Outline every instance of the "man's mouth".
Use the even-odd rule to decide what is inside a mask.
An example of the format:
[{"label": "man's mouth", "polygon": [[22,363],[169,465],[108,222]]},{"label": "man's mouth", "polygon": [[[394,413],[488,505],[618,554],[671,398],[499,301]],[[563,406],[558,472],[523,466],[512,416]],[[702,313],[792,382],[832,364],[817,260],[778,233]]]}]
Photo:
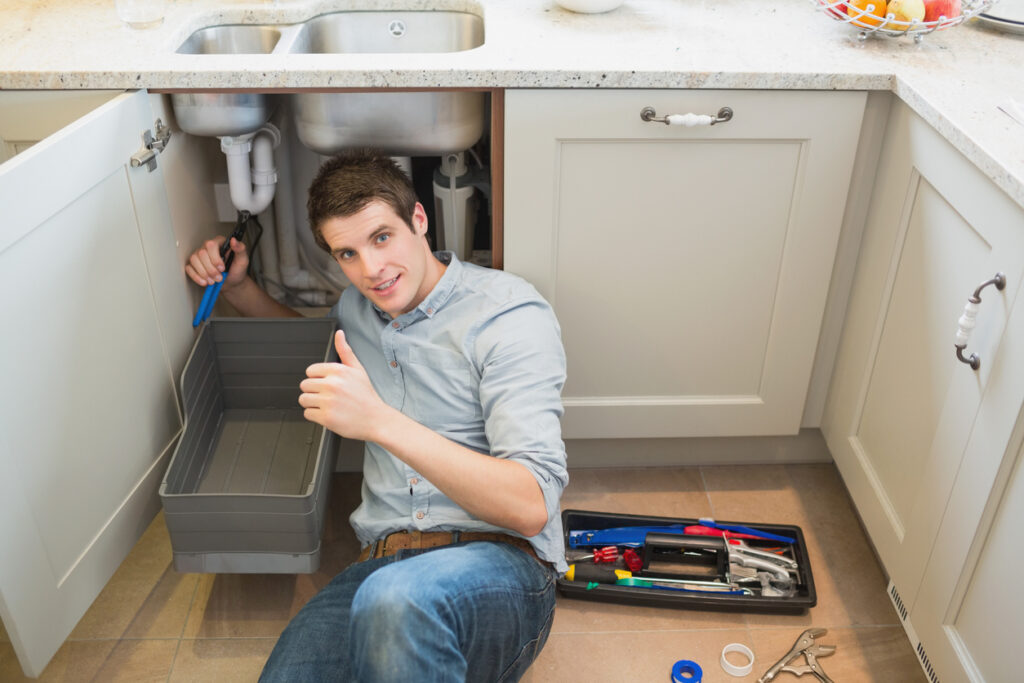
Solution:
[{"label": "man's mouth", "polygon": [[395,277],[372,288],[374,290],[380,293],[384,293],[394,286],[400,276],[395,276]]}]

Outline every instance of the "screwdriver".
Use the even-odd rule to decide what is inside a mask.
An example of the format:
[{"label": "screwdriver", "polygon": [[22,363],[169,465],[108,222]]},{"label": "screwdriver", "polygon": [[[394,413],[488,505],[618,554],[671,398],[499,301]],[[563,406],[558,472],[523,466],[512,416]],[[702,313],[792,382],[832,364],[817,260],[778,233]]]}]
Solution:
[{"label": "screwdriver", "polygon": [[714,591],[729,594],[750,594],[749,589],[739,588],[733,585],[721,582],[677,579],[654,577],[638,577],[628,570],[607,568],[591,564],[572,564],[565,575],[566,580],[593,583],[610,584],[639,587],[657,588],[659,584],[678,584],[719,589],[726,589],[726,591]]}]

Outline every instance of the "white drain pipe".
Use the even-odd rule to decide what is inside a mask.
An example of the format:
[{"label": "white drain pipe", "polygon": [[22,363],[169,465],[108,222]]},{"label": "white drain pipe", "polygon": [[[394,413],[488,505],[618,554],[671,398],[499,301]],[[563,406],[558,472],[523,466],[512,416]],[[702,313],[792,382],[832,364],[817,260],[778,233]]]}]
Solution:
[{"label": "white drain pipe", "polygon": [[280,274],[283,284],[290,288],[302,291],[304,298],[320,302],[327,294],[322,291],[316,294],[311,293],[316,290],[323,290],[326,286],[311,273],[302,267],[299,253],[297,232],[298,226],[294,213],[293,176],[290,157],[286,148],[280,148],[277,155],[281,179],[278,200],[275,204],[275,216],[277,227],[277,243]]},{"label": "white drain pipe", "polygon": [[220,138],[222,152],[226,155],[230,196],[237,210],[257,215],[266,209],[274,197],[277,174],[274,165],[273,149],[280,144],[280,131],[272,124],[268,123],[253,133],[237,136],[225,136]]}]

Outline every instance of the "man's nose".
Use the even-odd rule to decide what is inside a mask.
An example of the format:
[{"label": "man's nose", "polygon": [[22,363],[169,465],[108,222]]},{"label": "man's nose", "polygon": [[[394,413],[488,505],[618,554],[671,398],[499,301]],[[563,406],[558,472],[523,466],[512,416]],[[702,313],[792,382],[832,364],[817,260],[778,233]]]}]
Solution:
[{"label": "man's nose", "polygon": [[379,258],[372,250],[362,255],[361,262],[363,270],[363,275],[368,279],[373,279],[380,274],[384,266],[383,260]]}]

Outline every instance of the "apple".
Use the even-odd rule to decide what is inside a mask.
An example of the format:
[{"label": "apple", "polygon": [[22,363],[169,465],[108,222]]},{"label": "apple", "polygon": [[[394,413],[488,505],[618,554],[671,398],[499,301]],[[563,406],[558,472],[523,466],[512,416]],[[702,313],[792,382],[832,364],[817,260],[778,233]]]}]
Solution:
[{"label": "apple", "polygon": [[845,1],[837,0],[817,0],[818,4],[825,7],[826,13],[836,18],[842,19],[846,17],[847,7]]},{"label": "apple", "polygon": [[941,16],[951,19],[961,15],[961,0],[924,0],[925,12],[924,21],[929,22],[938,21]]},{"label": "apple", "polygon": [[906,30],[909,26],[910,22],[915,20],[922,21],[925,16],[925,9],[924,0],[891,0],[887,5],[887,13],[893,15],[893,18],[886,27],[895,30]]}]

